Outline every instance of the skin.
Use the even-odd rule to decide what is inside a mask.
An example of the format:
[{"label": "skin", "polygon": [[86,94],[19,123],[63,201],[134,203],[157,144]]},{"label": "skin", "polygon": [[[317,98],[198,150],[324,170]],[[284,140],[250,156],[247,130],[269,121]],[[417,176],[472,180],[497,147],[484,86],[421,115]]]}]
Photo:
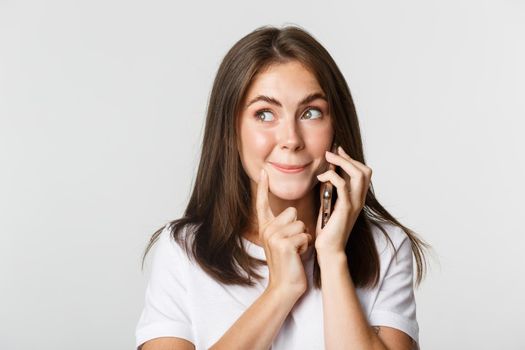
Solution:
[{"label": "skin", "polygon": [[[329,151],[334,135],[328,102],[320,97],[306,105],[299,105],[299,101],[310,94],[322,91],[314,75],[301,63],[293,61],[286,63],[273,65],[256,76],[248,91],[240,118],[240,155],[243,166],[250,179],[252,196],[255,200],[251,208],[256,208],[255,223],[243,236],[261,246],[269,245],[268,234],[259,229],[258,221],[265,220],[259,225],[264,228],[269,221],[272,226],[278,216],[283,223],[292,216],[304,223],[305,229],[313,238],[322,274],[324,319],[325,323],[325,340],[327,348],[402,349],[411,349],[414,345],[410,337],[402,331],[388,327],[370,327],[361,309],[348,267],[345,249],[351,231],[364,204],[371,179],[372,169],[353,159],[340,146],[335,154]],[[318,181],[331,182],[337,190],[338,197],[327,225],[321,230],[321,212],[315,214],[314,199],[316,194],[312,190]],[[289,164],[309,164],[301,173],[285,174],[276,169],[270,162]],[[263,100],[249,104],[258,95],[268,96],[280,102],[279,106]],[[345,170],[342,178],[334,170],[327,170],[329,162]],[[296,245],[304,251],[305,241],[297,240]],[[288,213],[289,206],[295,208],[292,214]]]},{"label": "skin", "polygon": [[[240,154],[243,167],[250,179],[253,204],[251,208],[255,208],[256,193],[261,169],[265,170],[268,175],[269,185],[268,201],[272,212],[278,214],[288,207],[295,207],[297,211],[297,219],[304,222],[308,232],[314,236],[317,216],[314,207],[314,194],[312,190],[318,181],[316,177],[328,167],[324,152],[330,148],[334,134],[327,100],[319,98],[306,105],[297,105],[305,96],[318,92],[324,94],[314,75],[298,62],[293,62],[270,66],[267,70],[256,76],[247,92],[240,118]],[[274,168],[269,162],[289,164],[310,164],[301,173],[285,174]],[[259,94],[275,98],[283,106],[278,106],[265,101],[259,101],[245,106]],[[243,235],[251,241],[262,246],[255,226]],[[257,115],[255,114],[262,109],[270,110]]]},{"label": "skin", "polygon": [[[265,102],[257,102],[243,109],[239,119],[240,135],[239,150],[243,166],[250,179],[254,213],[254,227],[243,234],[247,239],[265,248],[270,272],[270,281],[266,291],[243,314],[211,349],[229,349],[234,348],[267,349],[296,301],[303,292],[306,282],[303,267],[298,257],[310,242],[302,232],[309,232],[314,239],[318,262],[321,270],[325,345],[327,349],[372,349],[405,350],[413,347],[410,337],[397,329],[383,326],[371,328],[362,311],[350,274],[345,248],[350,232],[364,204],[372,173],[372,169],[351,158],[341,147],[336,154],[329,152],[333,137],[332,123],[326,100],[318,99],[305,106],[299,106],[298,102],[311,93],[322,91],[314,76],[297,61],[273,66],[256,76],[247,94],[247,103],[260,94],[272,97],[281,102],[281,107]],[[318,181],[331,181],[339,195],[327,225],[321,230],[321,213],[314,213],[314,187]],[[193,343],[172,337],[153,339],[144,345],[143,350],[194,349]],[[270,163],[309,164],[301,173],[285,174],[275,169]],[[332,170],[325,171],[329,162],[344,169],[343,178]],[[257,120],[255,114],[260,109],[271,110],[260,115]],[[320,109],[308,112],[310,106]]]}]

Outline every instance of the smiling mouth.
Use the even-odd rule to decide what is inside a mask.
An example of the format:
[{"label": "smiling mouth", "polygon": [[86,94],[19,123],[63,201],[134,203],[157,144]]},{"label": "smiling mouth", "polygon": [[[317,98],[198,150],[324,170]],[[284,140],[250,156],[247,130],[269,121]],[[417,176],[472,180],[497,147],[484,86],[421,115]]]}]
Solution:
[{"label": "smiling mouth", "polygon": [[306,164],[303,166],[298,166],[288,165],[276,163],[270,163],[274,168],[284,173],[298,173],[303,171],[310,163]]}]

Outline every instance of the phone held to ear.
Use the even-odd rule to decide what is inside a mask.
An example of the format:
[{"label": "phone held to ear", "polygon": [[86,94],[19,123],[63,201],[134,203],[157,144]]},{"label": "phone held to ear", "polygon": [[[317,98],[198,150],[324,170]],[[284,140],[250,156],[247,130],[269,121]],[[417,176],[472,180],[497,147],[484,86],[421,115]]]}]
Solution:
[{"label": "phone held to ear", "polygon": [[[321,187],[321,196],[322,216],[321,229],[325,226],[329,219],[332,211],[333,184],[328,181],[323,183]],[[335,141],[332,145],[331,152],[337,154],[337,149],[338,145]],[[329,170],[335,170],[335,165],[329,162]]]}]

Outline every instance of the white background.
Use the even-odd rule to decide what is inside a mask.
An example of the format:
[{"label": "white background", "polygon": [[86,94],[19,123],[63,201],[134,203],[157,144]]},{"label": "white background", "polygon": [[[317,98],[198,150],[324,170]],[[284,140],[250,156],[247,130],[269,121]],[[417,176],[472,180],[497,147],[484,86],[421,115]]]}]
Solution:
[{"label": "white background", "polygon": [[363,132],[366,160],[374,171],[373,182],[379,201],[398,219],[430,242],[434,249],[429,276],[417,291],[417,308],[422,349],[524,349],[525,287],[523,207],[525,172],[524,158],[525,78],[525,6],[523,1],[322,1],[256,2],[236,1],[207,3],[163,1],[0,1],[0,337],[2,349],[133,349],[136,323],[142,309],[147,271],[140,271],[140,257],[152,232],[168,221],[180,217],[187,203],[199,158],[205,113],[212,82],[222,57],[235,42],[260,25],[298,24],[306,29],[328,49],[346,77],[354,97]]}]

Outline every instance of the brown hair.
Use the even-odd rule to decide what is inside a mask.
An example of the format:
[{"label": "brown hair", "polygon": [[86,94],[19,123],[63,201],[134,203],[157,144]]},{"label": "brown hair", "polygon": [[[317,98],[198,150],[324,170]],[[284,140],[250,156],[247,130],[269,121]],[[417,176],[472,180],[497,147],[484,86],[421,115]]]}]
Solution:
[{"label": "brown hair", "polygon": [[[346,150],[353,159],[365,164],[362,141],[357,115],[348,85],[333,59],[323,46],[307,32],[298,26],[287,26],[280,29],[272,26],[262,26],[243,37],[227,52],[218,70],[212,89],[208,106],[200,161],[192,195],[182,217],[167,224],[174,239],[183,246],[190,257],[194,257],[200,266],[213,278],[225,284],[255,285],[250,277],[263,278],[253,270],[265,262],[250,256],[243,249],[241,235],[250,226],[252,218],[250,180],[242,166],[238,149],[238,133],[237,122],[246,93],[253,78],[271,64],[297,60],[309,68],[316,77],[327,98],[335,132],[334,140]],[[426,269],[426,260],[422,249],[430,247],[412,231],[397,221],[376,199],[371,183],[363,208],[353,227],[346,248],[351,276],[356,287],[375,287],[379,280],[380,263],[370,225],[378,226],[393,247],[394,246],[387,232],[381,227],[380,223],[389,223],[402,228],[410,240],[417,267],[417,286],[421,282]],[[192,226],[193,239],[190,248],[180,233],[186,225]],[[162,231],[164,226],[153,234],[144,254],[142,262]],[[319,266],[314,258],[314,281],[317,288],[321,286]],[[317,213],[320,206],[319,196],[315,196]],[[320,188],[318,183],[313,190],[319,193]],[[243,270],[248,276],[241,275]]]}]

